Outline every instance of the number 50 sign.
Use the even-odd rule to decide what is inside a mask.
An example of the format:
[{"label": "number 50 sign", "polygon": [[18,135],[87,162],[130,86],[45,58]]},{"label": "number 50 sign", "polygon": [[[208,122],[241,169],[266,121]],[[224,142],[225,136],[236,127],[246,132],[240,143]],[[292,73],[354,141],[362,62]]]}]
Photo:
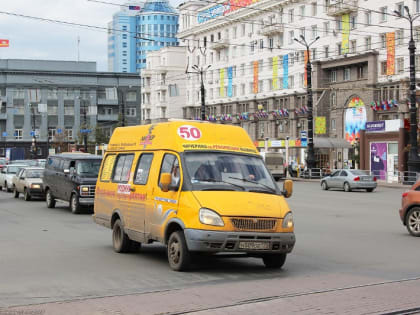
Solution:
[{"label": "number 50 sign", "polygon": [[189,125],[183,125],[178,128],[177,132],[180,137],[186,140],[193,141],[199,140],[201,137],[201,131],[196,127]]}]

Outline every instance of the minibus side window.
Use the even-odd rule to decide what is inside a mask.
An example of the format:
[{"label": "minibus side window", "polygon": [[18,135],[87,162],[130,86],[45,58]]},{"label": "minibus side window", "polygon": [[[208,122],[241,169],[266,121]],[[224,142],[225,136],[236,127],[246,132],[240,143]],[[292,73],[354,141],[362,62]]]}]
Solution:
[{"label": "minibus side window", "polygon": [[134,156],[134,154],[120,154],[119,156],[118,154],[116,165],[114,169],[113,180],[113,182],[125,183],[128,182],[130,176],[130,172]]},{"label": "minibus side window", "polygon": [[114,154],[109,154],[111,155],[107,155],[103,164],[100,179],[103,182],[107,182],[111,180],[112,172],[114,167],[114,163],[116,158],[116,155]]},{"label": "minibus side window", "polygon": [[145,154],[143,154],[140,156],[137,168],[135,175],[134,184],[143,185],[147,184],[151,164],[153,159],[153,154],[149,153]]}]

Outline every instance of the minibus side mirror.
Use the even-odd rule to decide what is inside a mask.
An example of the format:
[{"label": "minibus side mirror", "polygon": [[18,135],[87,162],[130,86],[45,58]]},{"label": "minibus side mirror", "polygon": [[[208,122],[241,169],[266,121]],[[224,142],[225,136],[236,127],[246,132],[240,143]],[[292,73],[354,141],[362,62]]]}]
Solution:
[{"label": "minibus side mirror", "polygon": [[162,190],[162,191],[167,192],[169,191],[169,186],[171,182],[171,174],[169,173],[162,173],[160,179],[160,186]]},{"label": "minibus side mirror", "polygon": [[285,198],[288,198],[292,196],[293,190],[293,181],[291,180],[285,180],[283,186],[283,192],[282,192]]}]

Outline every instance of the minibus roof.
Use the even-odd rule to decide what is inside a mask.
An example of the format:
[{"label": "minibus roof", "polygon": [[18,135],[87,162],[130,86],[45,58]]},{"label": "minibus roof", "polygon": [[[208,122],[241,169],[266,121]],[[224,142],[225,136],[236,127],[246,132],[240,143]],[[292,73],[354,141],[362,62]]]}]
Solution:
[{"label": "minibus roof", "polygon": [[182,120],[145,125],[122,127],[116,128],[113,133],[108,146],[108,151],[118,152],[123,151],[152,150],[171,150],[179,152],[188,151],[226,151],[250,154],[258,154],[258,151],[245,130],[240,127],[229,125],[218,124],[196,121],[180,121]]}]

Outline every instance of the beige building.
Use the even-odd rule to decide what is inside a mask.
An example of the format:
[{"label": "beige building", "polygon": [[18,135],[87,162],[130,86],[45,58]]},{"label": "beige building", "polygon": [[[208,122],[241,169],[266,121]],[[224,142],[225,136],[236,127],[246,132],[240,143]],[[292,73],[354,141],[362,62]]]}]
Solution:
[{"label": "beige building", "polygon": [[185,47],[174,47],[166,47],[154,52],[150,52],[147,57],[146,68],[141,70],[142,86],[141,92],[142,102],[142,123],[147,123],[164,121],[168,118],[183,118],[183,108],[185,105],[185,97],[186,79],[185,75],[186,67],[186,51]]},{"label": "beige building", "polygon": [[[232,123],[244,127],[254,140],[280,140],[288,138],[293,140],[290,158],[298,162],[303,162],[305,158],[305,149],[299,141],[303,132],[307,131],[306,83],[304,47],[295,41],[303,36],[309,43],[320,37],[311,47],[310,53],[313,64],[312,80],[314,92],[314,116],[321,127],[315,136],[316,155],[319,167],[343,167],[347,162],[354,163],[354,147],[359,136],[361,125],[368,121],[408,118],[407,98],[409,74],[408,41],[408,22],[393,15],[394,9],[403,13],[403,4],[408,5],[412,13],[420,13],[420,1],[341,0],[337,1],[287,0],[260,0],[256,1],[244,1],[239,5],[232,1],[214,3],[195,1],[187,1],[179,6],[180,16],[180,41],[187,45],[189,65],[204,67],[211,65],[205,76],[207,114],[211,120],[222,123]],[[200,81],[198,76],[190,76],[187,85],[184,118],[195,118],[200,116]],[[391,32],[394,39],[394,72],[387,68],[389,49],[387,37]],[[269,150],[284,150],[284,142],[274,141],[269,143]],[[420,40],[420,29],[415,25],[415,41]],[[198,10],[198,15],[190,13]]]}]

